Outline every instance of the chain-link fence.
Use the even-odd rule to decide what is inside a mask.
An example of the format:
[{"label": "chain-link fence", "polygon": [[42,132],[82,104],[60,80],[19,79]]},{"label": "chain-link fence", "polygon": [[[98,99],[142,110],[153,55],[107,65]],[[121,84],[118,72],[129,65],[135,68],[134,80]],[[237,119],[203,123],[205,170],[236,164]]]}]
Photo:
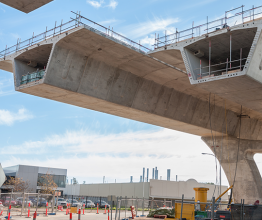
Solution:
[{"label": "chain-link fence", "polygon": [[55,196],[50,194],[32,193],[25,193],[17,192],[15,193],[0,193],[0,215],[2,212],[2,216],[7,216],[9,212],[10,212],[12,216],[32,216],[34,212],[37,212],[37,214],[42,215],[47,215],[45,214],[52,212],[52,214],[55,210]]},{"label": "chain-link fence", "polygon": [[219,220],[262,220],[262,205],[245,205],[244,200],[239,204],[232,204],[230,205],[226,202],[222,202],[218,199],[217,202],[213,196],[213,200],[203,203],[181,199],[158,199],[128,198],[117,197],[117,201],[115,211],[115,215],[113,220],[128,219],[132,217],[132,208],[134,209],[133,212],[135,217],[141,217],[170,218],[192,220],[212,220],[210,219]]},{"label": "chain-link fence", "polygon": [[[186,200],[182,198],[178,199],[131,198],[123,197],[116,197],[112,196],[106,197],[84,196],[65,195],[64,197],[54,197],[56,195],[35,193],[0,193],[0,216],[8,216],[9,211],[12,216],[32,216],[35,211],[38,215],[42,216],[59,211],[63,211],[68,214],[70,209],[77,206],[77,210],[85,208],[86,213],[98,212],[109,213],[110,219],[115,220],[126,219],[134,217],[148,217],[169,218],[193,220],[211,219],[218,220],[262,220],[262,206],[257,203],[250,205],[244,204],[244,200],[242,200],[241,204],[233,204],[229,205],[213,198],[212,200],[204,203]],[[68,205],[70,202],[70,207]]]},{"label": "chain-link fence", "polygon": [[168,199],[155,199],[137,198],[117,197],[116,200],[116,204],[115,211],[116,215],[115,216],[115,220],[125,219],[133,217],[132,216],[132,209],[136,217],[146,217],[144,216],[154,217],[154,214],[153,216],[151,215],[154,211],[159,210],[168,210],[171,212],[173,208],[174,200]]},{"label": "chain-link fence", "polygon": [[69,204],[70,204],[70,207],[78,207],[78,210],[81,206],[81,208],[85,208],[87,213],[103,212],[107,209],[112,206],[115,206],[115,201],[108,201],[108,197],[90,196],[68,195],[64,195],[63,199]]}]

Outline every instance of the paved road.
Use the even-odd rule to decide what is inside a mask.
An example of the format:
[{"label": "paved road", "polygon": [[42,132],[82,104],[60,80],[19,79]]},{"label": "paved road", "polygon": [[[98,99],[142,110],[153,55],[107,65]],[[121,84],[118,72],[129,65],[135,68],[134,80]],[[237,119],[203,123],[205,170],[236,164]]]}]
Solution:
[{"label": "paved road", "polygon": [[[96,214],[94,210],[92,211],[94,212],[90,213],[90,210],[86,210],[85,215],[81,215],[81,220],[108,220],[108,214],[103,214],[102,210],[101,209],[99,214]],[[65,212],[57,212],[57,214],[55,215],[48,215],[48,217],[46,217],[42,214],[38,215],[36,220],[69,220],[69,215],[65,215]],[[12,220],[25,220],[27,219],[26,216],[13,215],[12,218]],[[122,210],[120,216],[120,218],[121,220],[125,218],[125,212],[126,211]],[[73,214],[72,217],[73,220],[78,220],[78,216],[77,214]],[[127,218],[131,216],[131,212],[129,211],[127,211],[126,216]],[[5,216],[0,216],[0,220],[6,220],[4,217],[7,215],[3,215]],[[113,220],[115,220],[115,213],[112,213]],[[138,215],[142,215],[142,212],[138,212]],[[147,212],[145,212],[145,215],[149,213]],[[111,220],[111,212],[110,214],[110,220]],[[33,219],[32,215],[31,218],[32,219]],[[136,218],[139,219],[141,218]]]}]

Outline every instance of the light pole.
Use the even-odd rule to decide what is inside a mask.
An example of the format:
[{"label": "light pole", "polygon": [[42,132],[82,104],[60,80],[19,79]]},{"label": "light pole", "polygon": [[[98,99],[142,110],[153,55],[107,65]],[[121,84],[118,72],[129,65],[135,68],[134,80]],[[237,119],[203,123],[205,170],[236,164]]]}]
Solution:
[{"label": "light pole", "polygon": [[[220,170],[219,181],[220,183],[219,194],[221,194],[221,162],[220,165]],[[214,154],[206,153],[202,153],[202,155],[208,155],[213,156],[217,159],[215,155]]]}]

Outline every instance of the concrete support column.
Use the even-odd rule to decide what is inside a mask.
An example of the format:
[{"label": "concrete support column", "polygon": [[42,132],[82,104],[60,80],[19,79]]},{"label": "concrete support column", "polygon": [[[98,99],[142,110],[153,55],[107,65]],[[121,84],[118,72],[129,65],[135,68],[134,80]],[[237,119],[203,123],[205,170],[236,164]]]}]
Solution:
[{"label": "concrete support column", "polygon": [[[206,143],[216,156],[219,161],[220,162],[227,177],[229,184],[232,185],[234,180],[236,165],[237,161],[237,169],[233,192],[234,203],[240,203],[241,199],[245,199],[245,203],[249,204],[253,204],[257,200],[262,201],[262,183],[261,176],[253,157],[255,153],[262,153],[262,141],[245,140],[229,137],[228,138],[216,137],[214,141],[215,143],[215,148],[213,142],[212,137],[202,137],[202,140]],[[238,156],[238,163],[237,160],[237,154]],[[239,151],[237,150],[239,145]]]}]

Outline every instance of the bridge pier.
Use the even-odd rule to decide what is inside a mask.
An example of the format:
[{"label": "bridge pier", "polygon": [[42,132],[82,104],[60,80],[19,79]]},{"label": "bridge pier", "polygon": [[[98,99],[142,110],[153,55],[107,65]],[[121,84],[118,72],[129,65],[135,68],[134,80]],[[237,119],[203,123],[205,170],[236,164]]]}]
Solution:
[{"label": "bridge pier", "polygon": [[[229,184],[232,185],[235,177],[235,181],[233,191],[233,202],[240,203],[241,199],[245,199],[245,204],[253,204],[257,200],[262,201],[262,181],[261,176],[253,157],[257,153],[262,153],[262,141],[246,140],[231,137],[227,137],[218,137],[214,138],[215,146],[214,146],[212,137],[202,137],[202,139],[214,153],[219,161],[227,177]],[[235,168],[237,163],[237,169]],[[236,172],[236,178],[235,175],[235,170]]]}]

